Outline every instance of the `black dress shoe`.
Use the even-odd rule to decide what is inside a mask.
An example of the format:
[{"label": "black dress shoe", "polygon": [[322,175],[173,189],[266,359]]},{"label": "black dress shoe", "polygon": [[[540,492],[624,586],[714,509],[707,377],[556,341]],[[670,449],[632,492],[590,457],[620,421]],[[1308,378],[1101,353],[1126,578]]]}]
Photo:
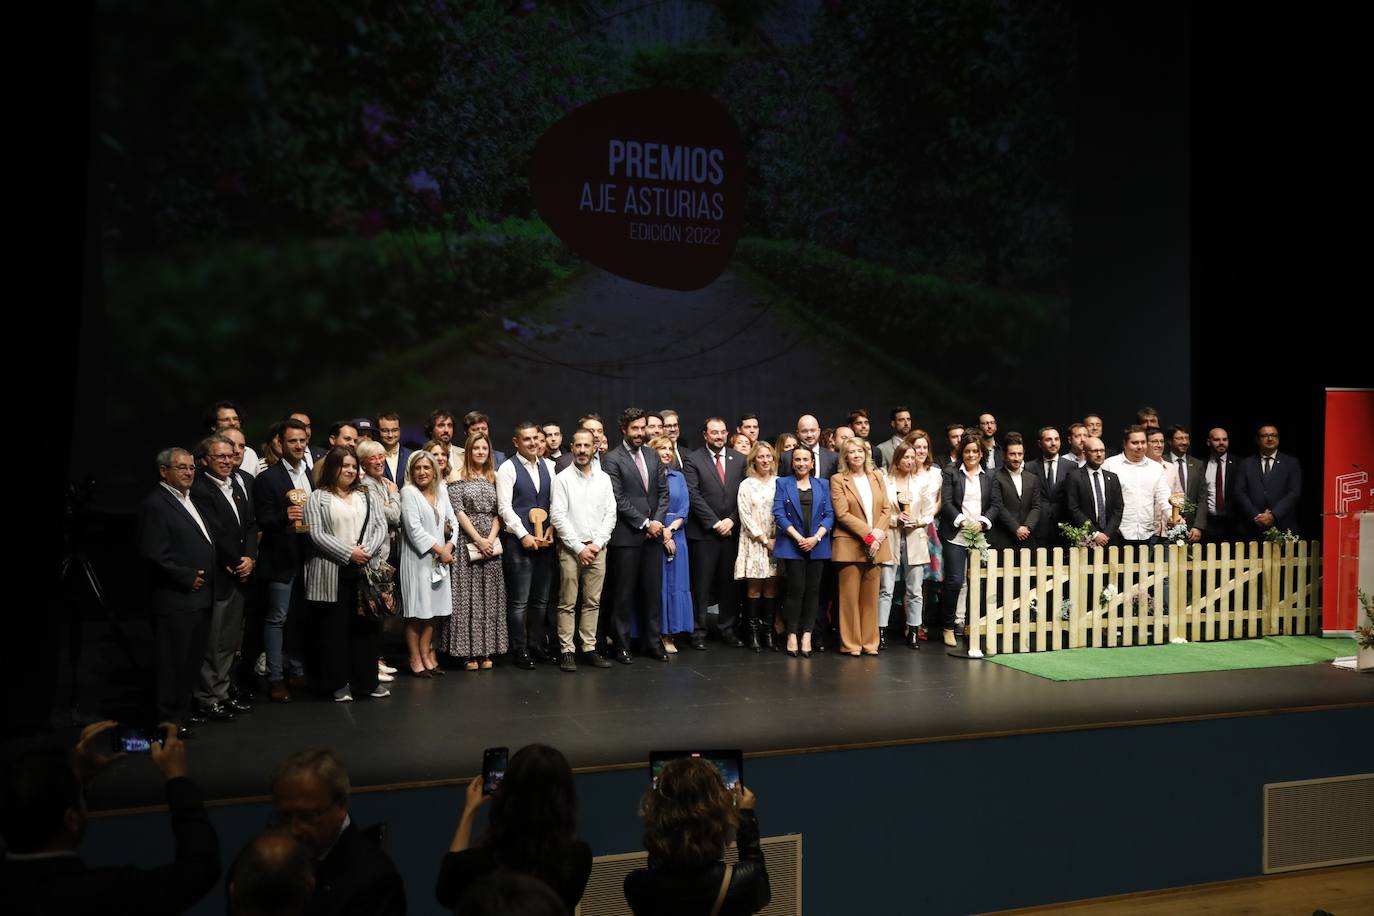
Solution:
[{"label": "black dress shoe", "polygon": [[584,662],[598,668],[611,668],[611,663],[607,659],[597,652],[592,651],[583,653]]},{"label": "black dress shoe", "polygon": [[183,721],[184,725],[194,727],[204,726],[208,720],[204,717],[196,713],[193,713],[186,716]]},{"label": "black dress shoe", "polygon": [[515,654],[513,660],[513,666],[526,670],[533,670],[536,666],[534,661],[529,653],[522,651]]},{"label": "black dress shoe", "polygon": [[210,721],[221,722],[232,722],[235,718],[234,713],[227,706],[217,703],[207,707],[202,707],[199,711],[199,715]]},{"label": "black dress shoe", "polygon": [[240,698],[230,698],[224,705],[234,712],[240,714],[252,713],[253,709],[252,703],[247,702],[240,694]]},{"label": "black dress shoe", "polygon": [[700,651],[704,651],[707,649],[705,636],[693,635],[690,638],[689,644],[692,649]]},{"label": "black dress shoe", "polygon": [[576,672],[577,668],[575,656],[572,652],[563,652],[560,657],[559,666],[562,671],[572,673]]},{"label": "black dress shoe", "polygon": [[623,649],[618,649],[614,651],[613,657],[615,661],[628,666],[634,662],[629,652]]},{"label": "black dress shoe", "polygon": [[661,662],[668,662],[671,658],[660,642],[654,646],[650,646],[646,652],[647,655]]}]

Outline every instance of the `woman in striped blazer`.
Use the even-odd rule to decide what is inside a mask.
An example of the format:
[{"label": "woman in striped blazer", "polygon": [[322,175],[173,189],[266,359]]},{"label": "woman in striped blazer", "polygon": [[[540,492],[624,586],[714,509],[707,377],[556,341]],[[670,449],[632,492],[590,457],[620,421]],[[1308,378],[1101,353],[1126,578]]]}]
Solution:
[{"label": "woman in striped blazer", "polygon": [[358,582],[364,566],[381,561],[388,530],[384,508],[374,491],[361,484],[357,459],[351,448],[335,447],[317,464],[316,485],[305,504],[304,517],[315,549],[305,566],[305,594],[313,618],[318,622],[321,647],[318,686],[330,692],[336,702],[351,702],[354,690],[375,698],[389,697],[389,691],[378,682],[379,625],[377,620],[359,614]]}]

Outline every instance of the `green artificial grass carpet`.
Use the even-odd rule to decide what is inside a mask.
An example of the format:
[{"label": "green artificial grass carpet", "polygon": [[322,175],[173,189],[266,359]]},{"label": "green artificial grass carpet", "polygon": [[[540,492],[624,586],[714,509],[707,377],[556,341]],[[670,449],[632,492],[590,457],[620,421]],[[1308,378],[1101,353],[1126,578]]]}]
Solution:
[{"label": "green artificial grass carpet", "polygon": [[1325,639],[1314,636],[1290,636],[1210,642],[1131,647],[1089,648],[996,655],[985,660],[1054,681],[1066,681],[1305,665],[1355,654],[1355,643],[1349,639]]}]

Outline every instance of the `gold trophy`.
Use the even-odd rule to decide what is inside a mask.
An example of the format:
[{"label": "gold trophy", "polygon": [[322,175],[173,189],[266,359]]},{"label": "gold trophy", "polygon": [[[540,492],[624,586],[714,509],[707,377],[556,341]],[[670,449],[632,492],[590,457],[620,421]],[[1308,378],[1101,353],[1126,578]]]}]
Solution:
[{"label": "gold trophy", "polygon": [[546,539],[544,524],[548,517],[548,513],[541,508],[535,507],[530,510],[528,514],[528,519],[532,527],[531,533],[536,540],[543,543]]},{"label": "gold trophy", "polygon": [[[286,496],[292,505],[303,509],[306,503],[308,496],[307,490],[299,489],[292,489],[287,491]],[[303,518],[293,522],[293,531],[296,533],[304,533],[308,531],[308,527]]]}]

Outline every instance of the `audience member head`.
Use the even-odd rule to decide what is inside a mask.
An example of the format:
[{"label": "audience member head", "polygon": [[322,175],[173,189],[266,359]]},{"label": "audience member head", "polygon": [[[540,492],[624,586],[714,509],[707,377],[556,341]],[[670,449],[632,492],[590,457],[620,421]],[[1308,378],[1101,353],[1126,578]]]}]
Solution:
[{"label": "audience member head", "polygon": [[332,750],[324,748],[312,748],[293,753],[280,763],[271,775],[270,784],[272,812],[275,822],[304,844],[311,860],[317,859],[330,849],[340,836],[347,815],[351,787],[346,768]]},{"label": "audience member head", "polygon": [[573,840],[576,829],[576,797],[571,769],[564,755],[552,746],[531,743],[511,756],[504,776],[491,799],[485,842],[502,866],[543,876],[562,860],[562,853]]},{"label": "audience member head", "polygon": [[225,427],[240,428],[242,421],[237,407],[233,402],[226,400],[220,400],[211,405],[206,411],[204,417],[204,424],[207,430],[213,432]]},{"label": "audience member head", "polygon": [[640,807],[644,826],[643,839],[650,866],[682,871],[704,867],[721,860],[738,826],[738,816],[734,798],[724,785],[714,765],[701,758],[683,757],[665,763],[655,784],[645,793]]},{"label": "audience member head", "polygon": [[1207,442],[1210,454],[1214,458],[1218,458],[1223,456],[1227,453],[1229,446],[1229,435],[1226,429],[1218,427],[1209,430]]},{"label": "audience member head", "polygon": [[529,875],[510,871],[498,870],[473,882],[456,904],[454,912],[458,916],[570,916],[567,907],[547,883]]},{"label": "audience member head", "polygon": [[359,472],[358,461],[353,449],[336,446],[329,450],[322,461],[315,464],[315,487],[342,492],[350,492],[358,489],[362,486]]},{"label": "audience member head", "polygon": [[22,751],[6,763],[4,770],[3,794],[0,798],[0,830],[8,853],[23,854],[75,849],[83,838],[87,821],[87,813],[82,786],[73,768],[71,754],[65,749],[47,747]]},{"label": "audience member head", "polygon": [[288,831],[281,828],[270,828],[261,832],[247,843],[232,864],[227,881],[230,916],[298,916],[303,913],[315,887],[311,856],[305,845]]},{"label": "audience member head", "polygon": [[740,416],[737,422],[736,433],[742,433],[750,439],[751,445],[759,440],[760,430],[758,415],[747,413]]},{"label": "audience member head", "polygon": [[195,464],[192,454],[183,448],[175,446],[161,450],[157,456],[158,473],[163,482],[184,495],[188,492],[194,480]]},{"label": "audience member head", "polygon": [[766,480],[773,477],[776,471],[776,455],[773,447],[765,439],[754,443],[746,458],[746,466],[750,475]]},{"label": "audience member head", "polygon": [[330,448],[339,447],[352,448],[356,447],[359,438],[357,429],[351,420],[339,420],[332,424],[327,435],[327,443]]}]

